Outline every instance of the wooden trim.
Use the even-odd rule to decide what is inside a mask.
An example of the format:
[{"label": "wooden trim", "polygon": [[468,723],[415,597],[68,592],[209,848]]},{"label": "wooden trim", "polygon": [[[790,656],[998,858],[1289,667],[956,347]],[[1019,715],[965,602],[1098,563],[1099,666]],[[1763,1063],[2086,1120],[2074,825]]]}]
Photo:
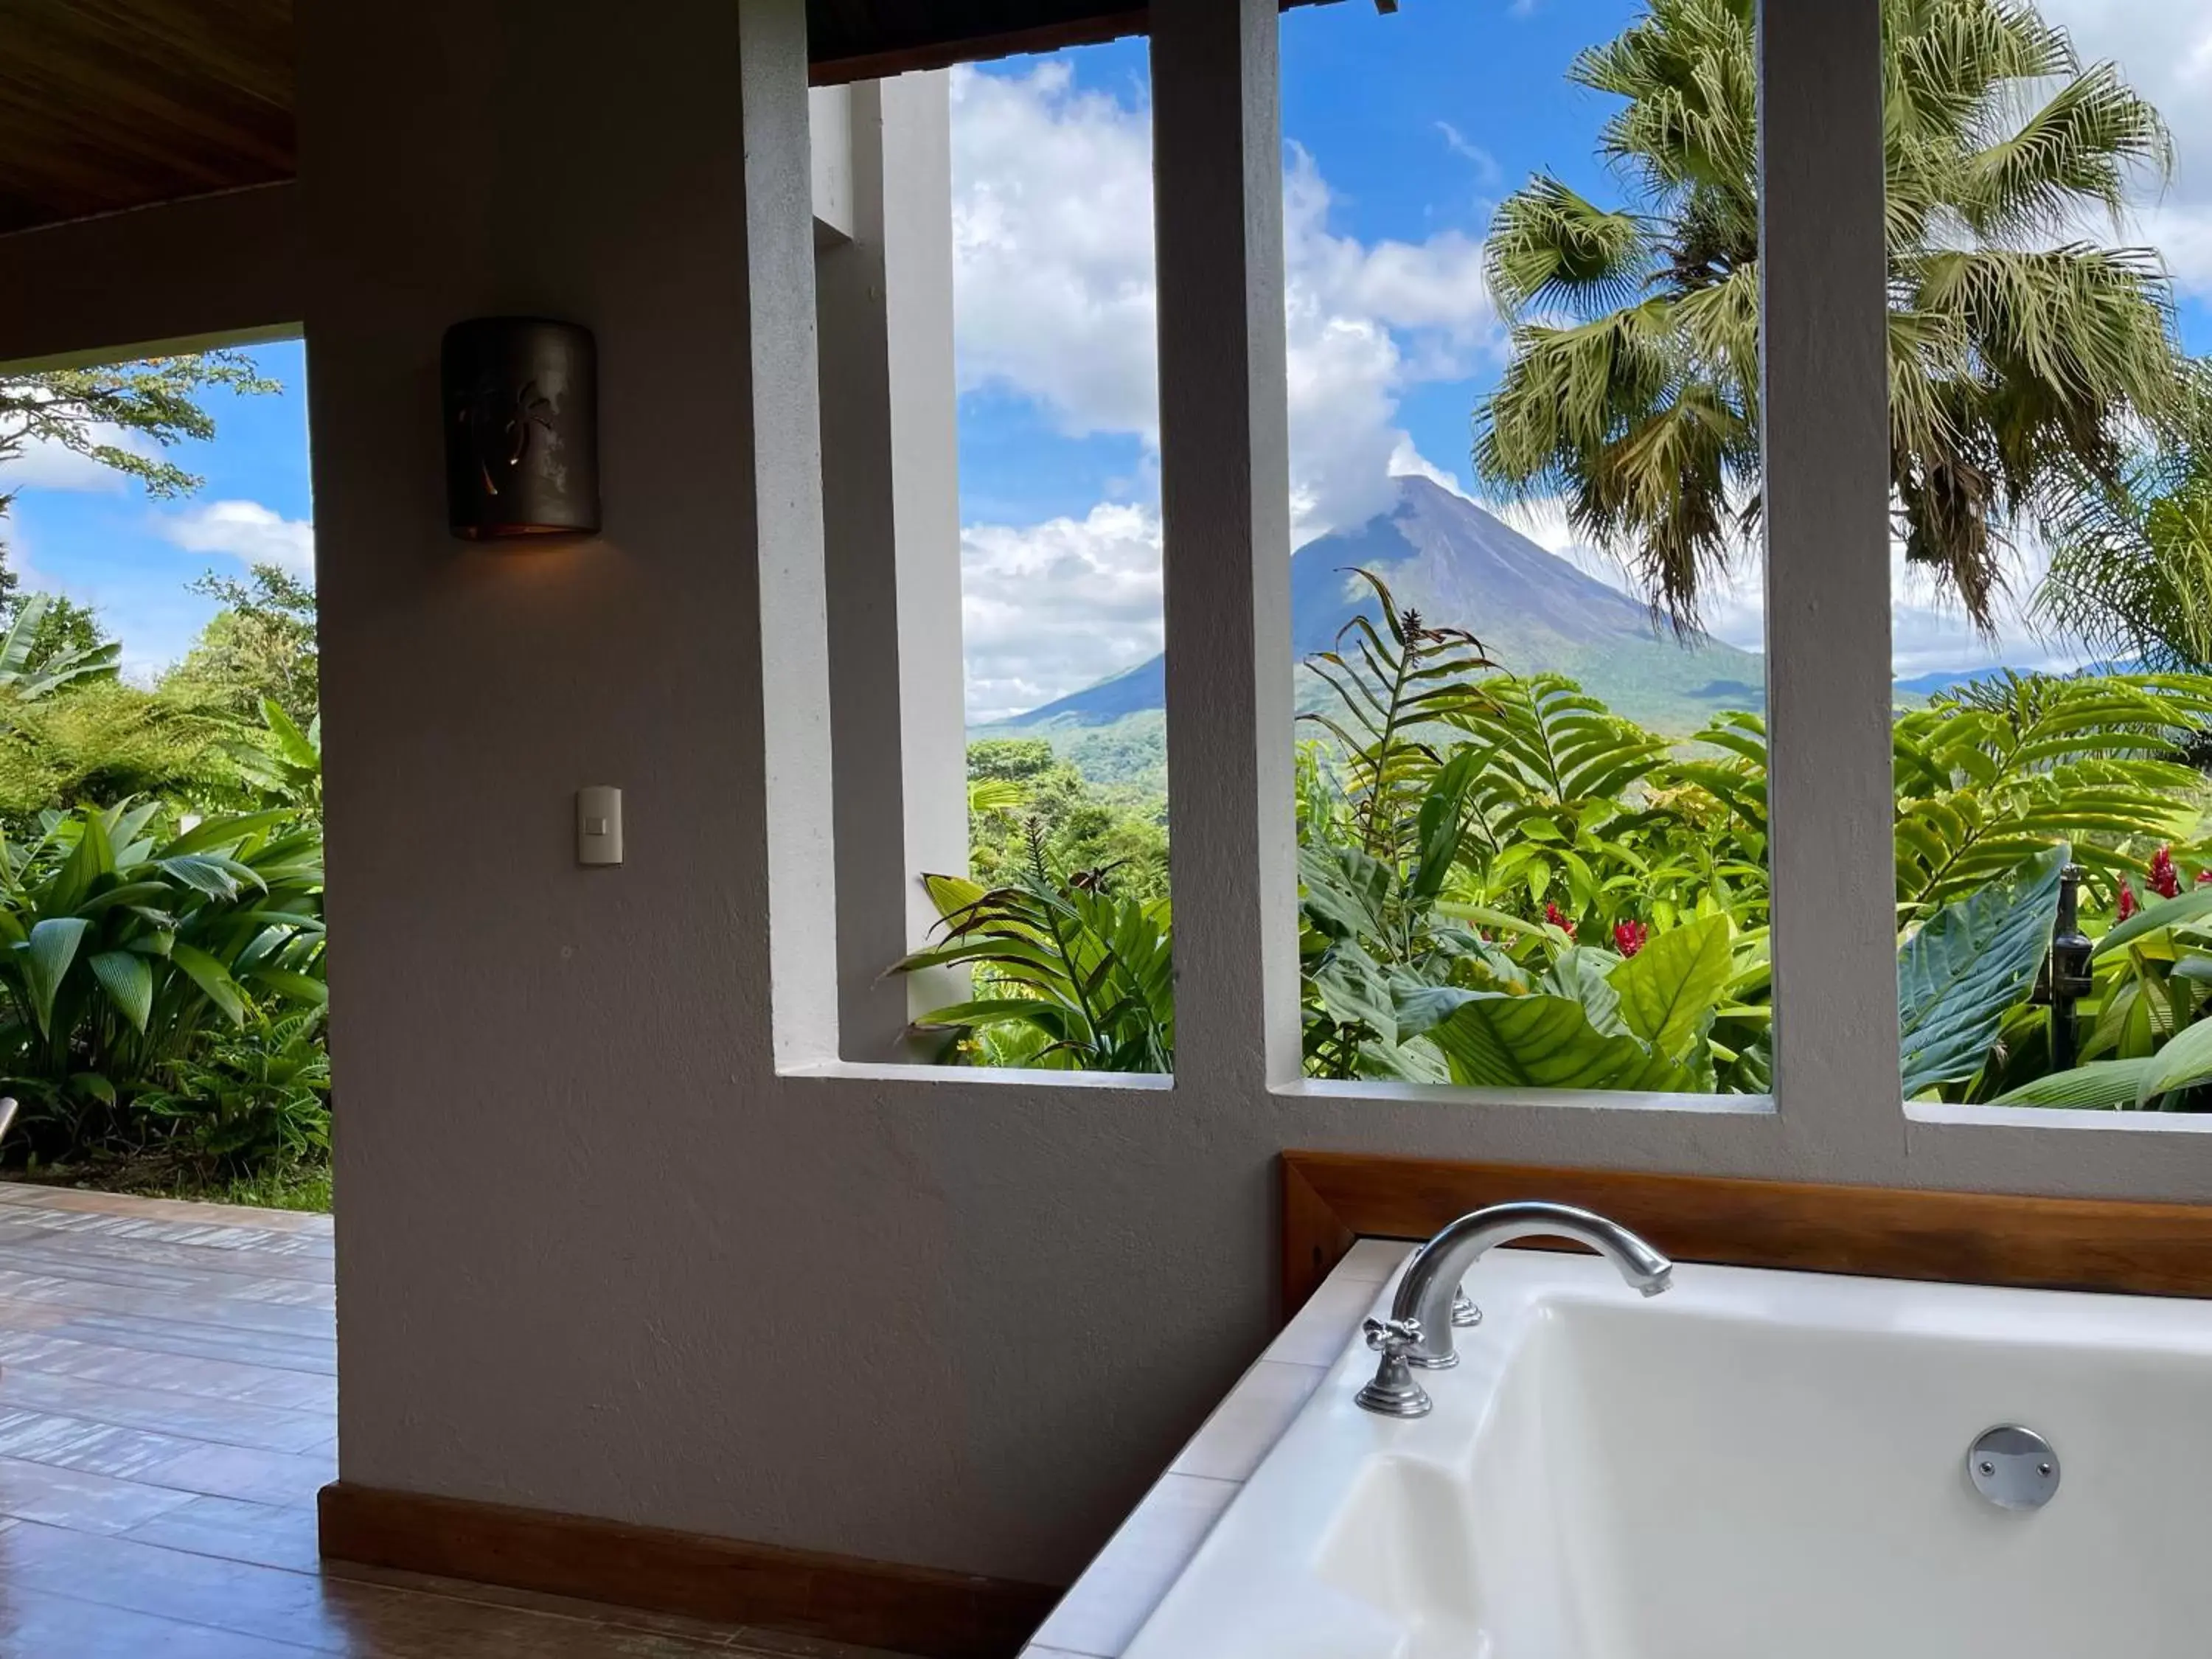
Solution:
[{"label": "wooden trim", "polygon": [[326,1558],[573,1597],[903,1652],[930,1659],[1012,1659],[1063,1592],[1048,1587],[508,1506],[372,1488],[342,1480],[323,1487],[319,1498],[320,1552]]},{"label": "wooden trim", "polygon": [[908,72],[942,69],[959,64],[1099,44],[1149,30],[1149,9],[1138,8],[968,39],[937,41],[875,53],[816,62],[810,65],[810,83],[817,87],[884,78]]},{"label": "wooden trim", "polygon": [[0,362],[20,371],[114,362],[211,343],[237,343],[297,334],[305,307],[301,290],[301,240],[296,187],[289,184],[263,185],[0,235]]},{"label": "wooden trim", "polygon": [[1282,1160],[1282,1207],[1281,1315],[1285,1322],[1310,1296],[1356,1242],[1357,1236],[1330,1201],[1324,1198],[1308,1178],[1301,1164],[1306,1154],[1285,1153]]},{"label": "wooden trim", "polygon": [[1459,1215],[1498,1201],[1539,1197],[1585,1206],[1637,1230],[1677,1260],[1889,1278],[2179,1297],[2212,1297],[2212,1206],[2085,1200],[1828,1185],[1295,1151],[1283,1154],[1283,1312],[1286,1320],[1311,1294],[1358,1237],[1425,1239]]},{"label": "wooden trim", "polygon": [[[1149,6],[1129,8],[1103,0],[1103,9],[1095,15],[966,38],[939,40],[862,55],[819,60],[810,64],[810,83],[817,87],[888,77],[906,72],[941,69],[959,64],[1099,44],[1122,37],[1149,33]],[[1334,3],[1336,0],[1279,0],[1284,11],[1310,4]],[[1397,6],[1377,2],[1380,12],[1394,13]]]}]

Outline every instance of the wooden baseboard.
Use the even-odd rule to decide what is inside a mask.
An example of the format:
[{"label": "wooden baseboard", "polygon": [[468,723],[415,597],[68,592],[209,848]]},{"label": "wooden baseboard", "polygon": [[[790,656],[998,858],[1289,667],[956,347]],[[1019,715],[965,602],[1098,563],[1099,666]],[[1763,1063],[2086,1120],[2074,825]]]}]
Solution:
[{"label": "wooden baseboard", "polygon": [[2212,1296],[2212,1206],[1813,1184],[1293,1151],[1282,1155],[1282,1311],[1287,1321],[1359,1237],[1423,1240],[1460,1215],[1497,1201],[1540,1198],[1585,1206],[1645,1234],[1657,1248],[1682,1261],[1950,1282],[2203,1297]]},{"label": "wooden baseboard", "polygon": [[890,1650],[931,1659],[1012,1659],[1062,1592],[1042,1586],[495,1504],[371,1488],[340,1480],[321,1489],[319,1504],[320,1549],[324,1557]]}]

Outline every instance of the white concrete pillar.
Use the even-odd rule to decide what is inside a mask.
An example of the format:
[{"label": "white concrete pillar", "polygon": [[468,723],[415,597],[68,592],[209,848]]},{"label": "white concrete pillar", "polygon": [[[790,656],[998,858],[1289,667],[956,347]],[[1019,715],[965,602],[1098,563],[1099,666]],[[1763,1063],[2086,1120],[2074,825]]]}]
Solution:
[{"label": "white concrete pillar", "polygon": [[1286,389],[1278,19],[1275,0],[1157,0],[1152,9],[1168,739],[1176,978],[1177,1091],[1249,1097],[1298,1076]]},{"label": "white concrete pillar", "polygon": [[775,1063],[782,1070],[835,1060],[838,1049],[831,733],[825,587],[821,414],[818,392],[812,168],[804,0],[749,0],[738,7],[752,414],[751,465],[757,519],[761,672],[764,691],[764,750],[769,963]]},{"label": "white concrete pillar", "polygon": [[851,1061],[910,1058],[902,1037],[909,1016],[966,994],[953,973],[885,978],[885,969],[928,936],[938,918],[918,878],[925,872],[964,875],[968,861],[956,395],[954,366],[949,81],[939,72],[857,84],[848,89],[848,240],[822,246],[817,263],[823,449],[836,804],[838,974],[842,1054]]},{"label": "white concrete pillar", "polygon": [[1900,1099],[1893,919],[1885,897],[1893,888],[1883,134],[1880,0],[1765,0],[1760,16],[1765,526],[1766,544],[1772,939],[1778,1103],[1787,1133],[1873,1178],[1901,1170],[1905,1129]]}]

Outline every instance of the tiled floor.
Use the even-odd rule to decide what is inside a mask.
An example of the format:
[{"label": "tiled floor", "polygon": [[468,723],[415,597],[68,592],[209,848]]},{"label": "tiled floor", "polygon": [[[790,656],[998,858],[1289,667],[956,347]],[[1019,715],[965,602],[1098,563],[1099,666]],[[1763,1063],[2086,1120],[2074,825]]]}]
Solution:
[{"label": "tiled floor", "polygon": [[855,1650],[362,1568],[322,1572],[315,1549],[314,1494],[336,1472],[332,1243],[329,1218],[0,1183],[0,1659],[298,1659],[307,1653],[380,1659],[668,1659],[697,1655],[854,1659]]}]

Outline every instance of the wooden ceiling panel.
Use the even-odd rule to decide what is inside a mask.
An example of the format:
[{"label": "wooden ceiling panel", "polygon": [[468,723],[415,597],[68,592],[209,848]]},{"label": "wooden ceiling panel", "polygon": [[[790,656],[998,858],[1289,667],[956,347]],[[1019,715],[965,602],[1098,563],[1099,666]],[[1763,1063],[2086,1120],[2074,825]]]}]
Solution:
[{"label": "wooden ceiling panel", "polygon": [[[1147,9],[1137,0],[806,0],[814,80],[817,85],[866,79],[957,63],[1103,41],[1146,31]],[[1334,0],[1279,0],[1283,9]],[[1376,0],[1380,10],[1395,10],[1396,0]]]},{"label": "wooden ceiling panel", "polygon": [[[292,21],[294,0],[0,0],[0,233],[289,179],[295,173]],[[1133,0],[806,0],[815,81],[829,84],[960,62],[1101,40],[1144,31],[1147,12]],[[1327,0],[1281,0],[1285,7]]]},{"label": "wooden ceiling panel", "polygon": [[290,0],[31,0],[0,12],[0,230],[14,229],[289,178],[295,170]]}]

